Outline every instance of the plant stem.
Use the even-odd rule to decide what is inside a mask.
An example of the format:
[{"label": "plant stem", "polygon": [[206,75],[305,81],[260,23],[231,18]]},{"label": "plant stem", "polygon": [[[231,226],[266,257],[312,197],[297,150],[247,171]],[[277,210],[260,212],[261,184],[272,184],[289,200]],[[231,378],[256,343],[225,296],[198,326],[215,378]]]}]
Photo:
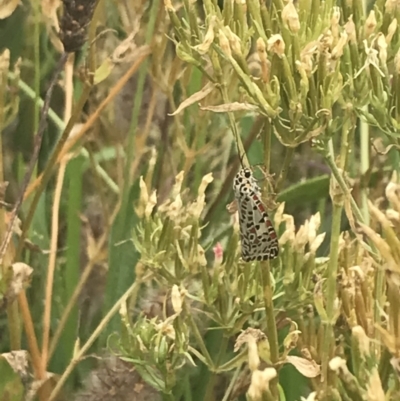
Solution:
[{"label": "plant stem", "polygon": [[[271,277],[270,264],[268,260],[260,262],[260,266],[262,274],[263,294],[264,302],[265,306],[267,329],[267,334],[270,347],[270,353],[271,361],[275,366],[279,360],[279,347],[276,323],[275,318],[273,300],[273,290]],[[278,388],[277,390],[278,379],[277,378],[271,381],[270,389],[275,398],[279,397],[278,396]]]},{"label": "plant stem", "polygon": [[[205,392],[204,401],[207,401],[213,399],[213,394],[216,382],[217,377],[217,373],[213,372],[210,372],[209,379],[207,385],[206,391]],[[228,343],[229,338],[227,336],[223,336],[221,345],[220,346],[219,350],[215,363],[217,369],[221,361],[223,355],[225,354]]]},{"label": "plant stem", "polygon": [[[363,120],[360,120],[360,171],[361,175],[365,174],[369,168],[369,126],[367,122]],[[370,218],[369,214],[368,205],[368,200],[367,187],[363,186],[361,189],[361,210],[365,224],[369,225]],[[367,107],[364,108],[367,109]]]},{"label": "plant stem", "polygon": [[285,156],[283,164],[280,173],[279,177],[276,184],[275,192],[278,193],[286,179],[289,167],[293,157],[294,153],[294,148],[290,147],[287,147],[285,151]]},{"label": "plant stem", "polygon": [[333,204],[331,237],[330,250],[327,277],[326,314],[327,312],[328,321],[324,322],[324,336],[322,354],[322,376],[324,380],[325,388],[328,389],[328,364],[331,357],[332,343],[334,339],[332,327],[334,323],[333,319],[335,314],[334,305],[336,297],[336,285],[338,265],[339,240],[340,234],[341,218],[343,206],[338,204]]}]

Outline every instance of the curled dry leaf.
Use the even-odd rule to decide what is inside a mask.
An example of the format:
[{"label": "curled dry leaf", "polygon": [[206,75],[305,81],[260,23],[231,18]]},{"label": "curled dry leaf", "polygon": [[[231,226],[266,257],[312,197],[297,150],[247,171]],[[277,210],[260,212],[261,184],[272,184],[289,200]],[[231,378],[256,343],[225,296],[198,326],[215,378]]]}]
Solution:
[{"label": "curled dry leaf", "polygon": [[214,89],[215,85],[209,82],[206,86],[199,91],[195,93],[188,98],[183,101],[178,107],[176,111],[168,115],[172,116],[176,115],[189,106],[201,100],[211,93]]},{"label": "curled dry leaf", "polygon": [[200,106],[201,110],[206,110],[211,111],[217,113],[229,112],[238,111],[257,111],[259,110],[258,106],[247,103],[244,103],[234,102],[232,103],[224,104],[213,106]]},{"label": "curled dry leaf", "polygon": [[289,355],[286,359],[286,362],[291,364],[304,376],[308,378],[312,378],[316,377],[321,374],[320,373],[320,365],[318,365],[315,361],[311,360],[309,360],[296,356]]},{"label": "curled dry leaf", "polygon": [[234,352],[236,352],[240,349],[242,345],[247,343],[250,341],[250,337],[253,341],[253,338],[258,344],[258,342],[266,339],[267,338],[266,336],[261,330],[252,328],[248,328],[239,335],[236,340],[234,348]]}]

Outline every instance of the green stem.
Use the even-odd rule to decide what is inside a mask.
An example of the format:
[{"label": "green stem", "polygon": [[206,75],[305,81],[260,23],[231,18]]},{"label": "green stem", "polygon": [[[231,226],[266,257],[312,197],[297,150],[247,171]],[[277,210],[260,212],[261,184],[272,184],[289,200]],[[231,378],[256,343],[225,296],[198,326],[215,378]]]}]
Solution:
[{"label": "green stem", "polygon": [[278,193],[286,179],[288,172],[288,170],[294,154],[294,148],[290,147],[286,148],[285,156],[282,168],[278,179],[276,185],[275,191]]},{"label": "green stem", "polygon": [[[267,335],[270,347],[270,352],[271,362],[275,365],[279,362],[279,347],[277,330],[274,311],[273,298],[273,289],[271,277],[270,264],[268,260],[265,261],[260,262],[260,266],[262,274],[263,294],[264,302],[265,306],[267,329]],[[276,400],[278,396],[278,378],[271,381],[270,389]]]},{"label": "green stem", "polygon": [[207,362],[209,370],[214,370],[214,364],[212,359],[206,347],[202,336],[194,320],[192,315],[188,309],[187,308],[186,304],[184,304],[184,309],[186,313],[188,320],[188,322],[190,326],[199,348]]},{"label": "green stem", "polygon": [[266,119],[265,120],[263,133],[264,131],[264,164],[266,169],[267,175],[270,171],[271,151],[272,132],[272,127],[270,122]]},{"label": "green stem", "polygon": [[326,161],[329,166],[331,170],[333,175],[338,183],[345,196],[349,199],[351,204],[352,210],[358,222],[365,223],[363,216],[361,212],[343,178],[343,177],[335,163],[331,154],[326,157]]},{"label": "green stem", "polygon": [[[369,149],[370,145],[369,130],[369,126],[367,122],[361,119],[360,122],[360,171],[361,175],[365,174],[369,168]],[[369,225],[370,219],[368,207],[368,200],[367,187],[363,186],[361,189],[361,210],[365,224]],[[366,109],[368,107],[363,107]]]},{"label": "green stem", "polygon": [[330,251],[327,278],[326,310],[328,319],[324,324],[324,335],[322,355],[322,375],[327,390],[328,387],[328,364],[331,357],[332,344],[334,339],[332,328],[334,323],[333,321],[335,313],[334,304],[336,296],[336,285],[338,265],[339,239],[340,235],[341,217],[343,208],[342,204],[335,204],[334,202],[333,207],[331,236]]},{"label": "green stem", "polygon": [[[218,374],[214,372],[210,372],[209,380],[208,381],[207,386],[204,397],[204,401],[212,400],[215,386]],[[227,336],[223,336],[221,345],[220,346],[217,358],[215,363],[217,367],[220,363],[223,356],[225,354],[228,343],[229,338]]]},{"label": "green stem", "polygon": [[237,380],[242,369],[242,367],[241,365],[237,367],[231,379],[227,389],[226,390],[223,398],[222,401],[228,401],[230,397],[230,395]]}]

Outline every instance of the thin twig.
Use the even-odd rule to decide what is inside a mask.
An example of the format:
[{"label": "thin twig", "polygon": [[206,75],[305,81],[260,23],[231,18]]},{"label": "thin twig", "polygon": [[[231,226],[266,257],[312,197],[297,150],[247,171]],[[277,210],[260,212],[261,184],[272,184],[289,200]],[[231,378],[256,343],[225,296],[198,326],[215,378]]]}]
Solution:
[{"label": "thin twig", "polygon": [[51,238],[51,242],[45,294],[45,301],[43,319],[43,328],[42,351],[41,359],[42,361],[42,369],[46,370],[48,362],[49,333],[50,333],[51,306],[52,302],[52,293],[54,278],[54,274],[56,262],[59,227],[59,208],[66,167],[68,162],[66,157],[60,165],[55,191],[53,206],[52,221]]}]

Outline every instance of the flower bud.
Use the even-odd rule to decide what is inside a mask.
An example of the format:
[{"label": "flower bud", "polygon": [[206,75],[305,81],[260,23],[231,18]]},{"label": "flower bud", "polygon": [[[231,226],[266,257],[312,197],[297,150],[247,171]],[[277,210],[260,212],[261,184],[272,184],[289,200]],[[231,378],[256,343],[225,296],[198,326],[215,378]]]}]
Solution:
[{"label": "flower bud", "polygon": [[383,33],[380,32],[377,37],[377,42],[376,42],[379,53],[379,58],[382,64],[382,65],[386,65],[387,59],[387,44],[386,39]]},{"label": "flower bud", "polygon": [[386,36],[386,43],[389,45],[391,42],[395,32],[396,32],[398,23],[396,18],[394,18],[392,22],[390,24],[388,28],[388,32]]},{"label": "flower bud", "polygon": [[255,401],[262,400],[263,394],[265,391],[269,389],[269,382],[277,376],[277,371],[273,368],[266,368],[264,371],[256,370],[252,372],[251,381],[248,391],[247,395],[249,396],[251,400]]},{"label": "flower bud", "polygon": [[207,53],[210,47],[214,40],[214,29],[216,20],[216,16],[212,16],[205,36],[203,42],[195,47],[195,48],[200,54],[204,54]]},{"label": "flower bud", "polygon": [[223,258],[223,250],[222,246],[220,242],[219,242],[213,247],[214,257],[214,267],[221,265]]},{"label": "flower bud", "polygon": [[178,286],[177,285],[173,285],[171,292],[171,299],[172,307],[174,311],[176,314],[180,314],[182,310],[182,297]]},{"label": "flower bud", "polygon": [[231,30],[229,26],[227,26],[225,30],[226,35],[229,41],[229,43],[230,47],[234,54],[238,55],[242,55],[241,45],[241,41],[239,37],[234,33]]},{"label": "flower bud", "polygon": [[285,48],[285,43],[281,35],[277,34],[275,34],[270,37],[267,42],[268,51],[270,51],[276,54],[280,57],[284,56]]},{"label": "flower bud", "polygon": [[347,32],[349,42],[353,44],[356,44],[357,42],[356,31],[355,25],[353,21],[353,17],[351,14],[347,22],[344,27],[345,29],[346,34]]},{"label": "flower bud", "polygon": [[145,204],[145,209],[144,214],[146,218],[149,218],[152,213],[154,208],[157,203],[157,201],[156,190],[154,190],[150,196],[148,201],[146,205]]},{"label": "flower bud", "polygon": [[339,30],[340,12],[340,8],[338,7],[333,7],[333,11],[331,19],[331,25],[330,29],[335,40],[336,41],[339,37]]},{"label": "flower bud", "polygon": [[219,42],[221,49],[226,56],[231,57],[232,57],[232,54],[230,46],[229,41],[224,32],[220,29],[219,32]]},{"label": "flower bud", "polygon": [[267,57],[266,50],[266,48],[264,40],[260,37],[261,38],[258,38],[256,43],[257,45],[257,51],[260,61],[262,73],[262,78],[264,82],[269,82],[270,76],[270,66],[271,64]]},{"label": "flower bud", "polygon": [[251,371],[255,371],[259,367],[260,363],[260,358],[258,352],[257,343],[255,338],[253,337],[249,337],[248,342],[248,359],[249,367]]},{"label": "flower bud", "polygon": [[344,47],[347,43],[348,39],[348,34],[345,32],[343,32],[340,36],[340,38],[338,42],[334,48],[332,50],[331,56],[333,60],[337,60],[338,59],[343,55],[343,51]]},{"label": "flower bud", "polygon": [[375,12],[374,10],[371,10],[368,17],[365,22],[364,29],[364,34],[367,39],[374,31],[376,27],[377,23],[376,19]]},{"label": "flower bud", "polygon": [[284,7],[282,11],[282,20],[284,24],[288,26],[289,30],[293,33],[297,33],[300,29],[300,25],[299,18],[296,8],[293,3],[293,0],[289,0],[289,1]]}]

